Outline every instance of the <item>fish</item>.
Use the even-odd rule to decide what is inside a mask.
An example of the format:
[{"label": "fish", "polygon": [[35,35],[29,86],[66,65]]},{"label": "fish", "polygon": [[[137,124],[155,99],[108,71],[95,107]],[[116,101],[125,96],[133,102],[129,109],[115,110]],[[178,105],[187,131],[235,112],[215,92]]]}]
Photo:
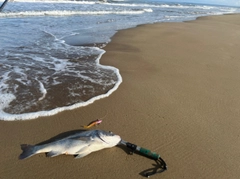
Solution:
[{"label": "fish", "polygon": [[86,129],[90,128],[96,125],[98,125],[103,121],[98,119],[96,120],[91,122],[86,126],[82,126]]},{"label": "fish", "polygon": [[21,160],[26,159],[37,154],[44,153],[46,153],[47,157],[53,157],[58,156],[63,154],[68,155],[74,155],[76,159],[81,158],[93,152],[101,150],[106,148],[110,148],[116,146],[121,141],[121,137],[118,135],[114,134],[111,132],[109,132],[101,130],[88,130],[90,131],[79,132],[75,134],[67,136],[67,137],[45,144],[39,145],[34,145],[22,144],[21,146],[22,152],[19,156],[20,161]]}]

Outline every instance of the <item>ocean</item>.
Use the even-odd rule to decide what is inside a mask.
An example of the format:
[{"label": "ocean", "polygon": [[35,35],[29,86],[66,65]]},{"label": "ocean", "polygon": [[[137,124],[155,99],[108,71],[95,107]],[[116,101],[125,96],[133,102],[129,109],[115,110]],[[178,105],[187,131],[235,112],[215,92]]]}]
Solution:
[{"label": "ocean", "polygon": [[95,101],[110,95],[118,88],[122,81],[121,73],[116,67],[108,66],[104,66],[100,64],[101,58],[105,52],[102,48],[110,42],[112,36],[120,30],[136,27],[137,25],[154,23],[169,22],[177,22],[193,20],[200,16],[217,15],[240,12],[240,7],[233,7],[187,3],[178,3],[166,2],[158,0],[113,0],[103,3],[96,0],[82,1],[67,1],[57,0],[53,1],[43,0],[17,0],[8,2],[8,3],[0,14],[0,120],[7,120],[5,121],[34,119],[43,116],[51,116],[65,110],[69,110],[89,105]]}]

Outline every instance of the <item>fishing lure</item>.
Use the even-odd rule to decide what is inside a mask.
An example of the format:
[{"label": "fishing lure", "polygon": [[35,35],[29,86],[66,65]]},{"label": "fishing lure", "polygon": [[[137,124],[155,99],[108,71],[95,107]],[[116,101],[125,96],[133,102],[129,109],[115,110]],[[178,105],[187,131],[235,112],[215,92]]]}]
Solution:
[{"label": "fishing lure", "polygon": [[96,120],[91,122],[86,126],[82,126],[86,129],[88,129],[94,126],[98,125],[103,121],[98,119]]}]

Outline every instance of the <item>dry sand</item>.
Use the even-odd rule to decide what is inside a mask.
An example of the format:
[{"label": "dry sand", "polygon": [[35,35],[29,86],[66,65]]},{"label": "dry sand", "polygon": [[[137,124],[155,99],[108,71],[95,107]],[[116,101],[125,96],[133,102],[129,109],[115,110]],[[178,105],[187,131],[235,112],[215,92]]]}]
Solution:
[{"label": "dry sand", "polygon": [[106,52],[101,60],[103,64],[115,66],[120,69],[123,81],[118,90],[109,97],[98,101],[91,105],[75,110],[63,112],[55,116],[26,121],[6,122],[0,120],[0,178],[7,179],[24,179],[28,178],[35,179],[67,179],[89,179],[93,178],[104,179],[122,179],[143,178],[139,173],[151,167],[156,162],[135,154],[129,156],[123,148],[116,147],[100,151],[78,160],[74,160],[72,156],[61,156],[53,158],[48,158],[43,154],[37,155],[25,160],[19,161],[18,157],[21,152],[20,144],[24,143],[37,144],[65,132],[81,129],[80,126],[98,118],[104,117],[103,122],[98,128],[112,131],[126,140],[159,153],[168,164],[168,171],[154,176],[154,178],[169,179],[194,178],[203,179],[237,179],[240,175],[240,60],[240,15],[223,15],[225,16],[203,17],[195,21],[180,23],[165,23],[140,26],[136,28],[120,31],[113,38],[111,43],[105,47]]}]

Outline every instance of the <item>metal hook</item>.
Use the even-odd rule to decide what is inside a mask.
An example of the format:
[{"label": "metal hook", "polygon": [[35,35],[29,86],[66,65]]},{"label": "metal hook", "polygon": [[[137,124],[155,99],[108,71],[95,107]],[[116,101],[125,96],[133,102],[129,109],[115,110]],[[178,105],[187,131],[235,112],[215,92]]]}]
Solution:
[{"label": "metal hook", "polygon": [[149,178],[149,177],[158,173],[161,173],[165,171],[166,169],[167,171],[167,166],[164,160],[163,160],[160,156],[158,160],[155,160],[157,164],[157,166],[153,169],[148,169],[150,170],[154,170],[150,172],[145,172],[145,176]]}]

